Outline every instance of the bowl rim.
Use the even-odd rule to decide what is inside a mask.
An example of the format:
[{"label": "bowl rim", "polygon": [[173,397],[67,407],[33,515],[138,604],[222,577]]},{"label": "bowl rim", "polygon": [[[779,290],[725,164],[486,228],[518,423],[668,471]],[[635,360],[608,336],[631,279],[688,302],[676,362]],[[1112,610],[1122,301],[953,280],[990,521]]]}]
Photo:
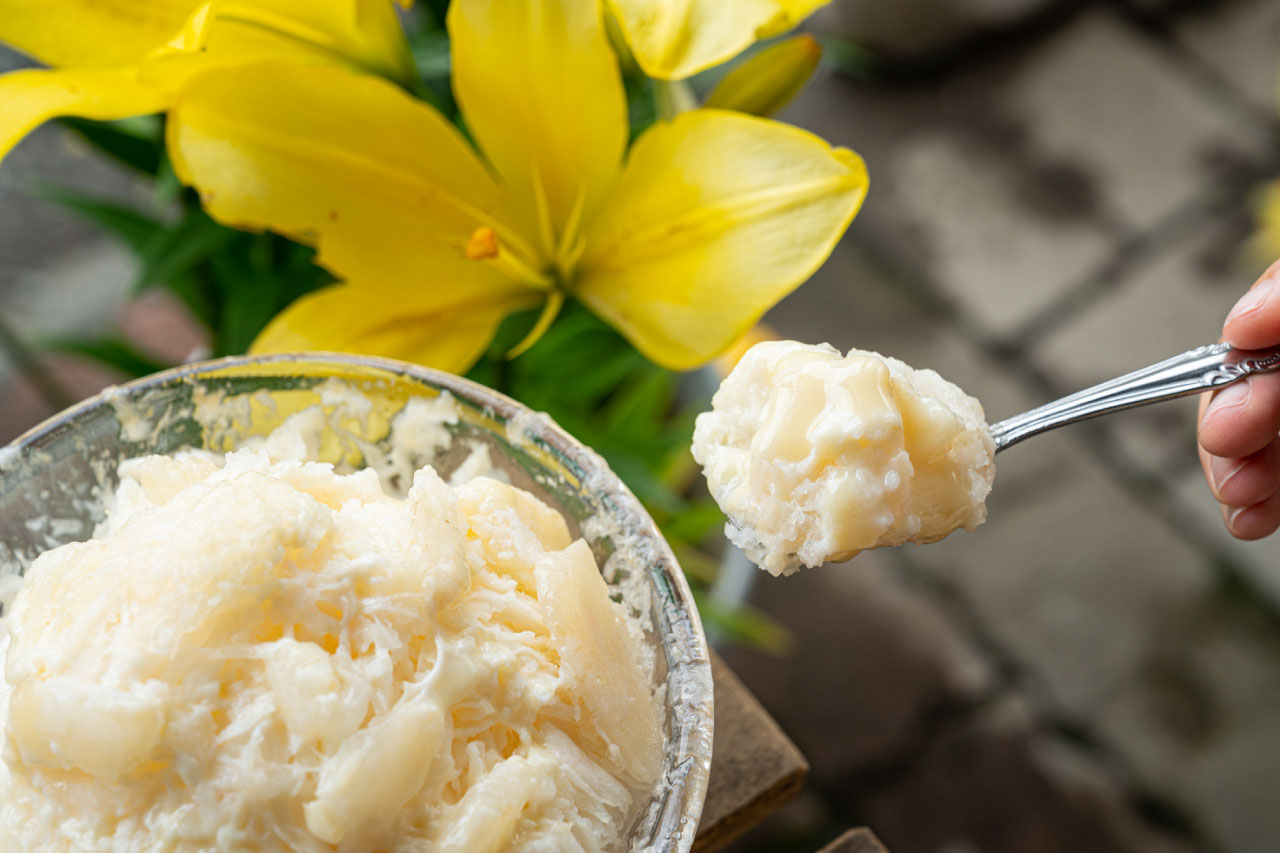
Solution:
[{"label": "bowl rim", "polygon": [[[199,379],[225,370],[256,365],[301,363],[321,367],[327,364],[382,371],[442,389],[472,403],[509,425],[522,415],[536,415],[518,421],[529,439],[547,446],[585,486],[590,475],[603,475],[610,488],[601,494],[612,511],[632,516],[640,523],[638,533],[652,550],[651,579],[656,570],[691,630],[661,633],[661,645],[668,669],[667,700],[671,717],[681,729],[668,739],[667,750],[678,749],[674,762],[664,758],[665,796],[648,808],[655,822],[650,844],[643,849],[688,851],[692,847],[703,810],[709,780],[714,727],[714,693],[707,641],[690,587],[671,548],[646,509],[600,455],[569,434],[552,419],[487,386],[455,374],[392,358],[325,351],[235,355],[184,364],[109,387],[49,417],[0,448],[21,451],[74,425],[92,411],[150,390]],[[680,689],[672,693],[672,679],[679,671]],[[690,748],[705,744],[705,753],[699,756]]]}]

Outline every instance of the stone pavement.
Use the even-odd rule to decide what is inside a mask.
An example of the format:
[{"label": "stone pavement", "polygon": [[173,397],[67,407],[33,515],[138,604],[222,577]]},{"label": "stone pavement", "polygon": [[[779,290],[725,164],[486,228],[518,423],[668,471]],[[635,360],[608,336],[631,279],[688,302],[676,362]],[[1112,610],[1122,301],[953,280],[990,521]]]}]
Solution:
[{"label": "stone pavement", "polygon": [[[813,780],[792,804],[736,850],[816,850],[852,825],[869,825],[894,853],[992,851],[1277,851],[1280,843],[1280,538],[1243,544],[1227,536],[1194,459],[1194,402],[1157,406],[1048,434],[1002,454],[987,526],[930,546],[876,553],[786,579],[757,578],[752,600],[795,632],[795,649],[785,659],[736,648],[725,656],[812,761]],[[768,318],[785,336],[882,351],[940,372],[982,400],[992,421],[1216,337],[1226,311],[1265,263],[1249,253],[1253,202],[1260,187],[1280,176],[1280,1],[843,0],[815,19],[818,31],[856,39],[880,57],[867,78],[829,72],[784,116],[866,156],[873,184],[866,206],[828,266]],[[126,193],[130,188],[47,130],[22,145],[0,175],[0,318],[34,335],[110,316],[132,273],[126,261],[44,206],[23,200],[14,183],[40,174]],[[42,414],[12,383],[0,399],[0,438]],[[149,302],[126,313],[123,321],[172,328],[173,306]],[[79,369],[68,381],[79,394],[108,379]],[[176,356],[194,340],[183,331],[165,343]]]},{"label": "stone pavement", "polygon": [[[814,849],[849,825],[868,824],[892,851],[1276,851],[1280,838],[1280,538],[1243,544],[1228,537],[1198,470],[1194,449],[1194,400],[1119,415],[1037,438],[1001,455],[987,526],[933,545],[880,552],[782,580],[760,577],[752,599],[796,631],[797,649],[789,660],[738,650],[726,656],[814,763],[811,789],[741,850]],[[903,29],[896,4],[847,3],[820,17],[818,26],[859,39],[888,59],[878,78],[827,77],[785,116],[865,155],[873,182],[867,204],[831,263],[768,318],[786,336],[888,352],[916,366],[932,366],[982,400],[992,421],[1216,338],[1226,311],[1266,263],[1249,251],[1257,189],[1280,174],[1280,2],[1258,0],[1211,3],[1062,3],[911,0],[936,30]]]}]

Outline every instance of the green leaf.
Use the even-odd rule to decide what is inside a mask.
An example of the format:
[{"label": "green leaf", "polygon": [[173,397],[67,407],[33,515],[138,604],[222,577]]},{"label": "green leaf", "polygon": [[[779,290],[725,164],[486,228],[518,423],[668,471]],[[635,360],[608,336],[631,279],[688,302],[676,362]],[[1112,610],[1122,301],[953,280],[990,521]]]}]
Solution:
[{"label": "green leaf", "polygon": [[131,378],[136,378],[154,373],[172,366],[163,363],[140,351],[123,338],[115,336],[108,336],[95,339],[75,338],[58,338],[42,342],[42,349],[58,352],[75,354],[89,358],[118,371]]},{"label": "green leaf", "polygon": [[162,120],[157,116],[143,116],[115,121],[96,121],[75,117],[61,118],[62,123],[74,131],[91,145],[125,166],[148,175],[156,175],[163,157],[164,145]]},{"label": "green leaf", "polygon": [[841,74],[863,80],[874,80],[882,69],[881,59],[872,51],[846,39],[833,36],[821,36],[817,38],[823,50],[822,65],[830,68]]},{"label": "green leaf", "polygon": [[575,301],[569,299],[558,319],[533,348],[512,362],[503,356],[532,326],[538,312],[522,312],[508,317],[501,326],[485,358],[471,371],[470,376],[515,397],[533,408],[552,411],[558,416],[571,409],[584,419],[594,414],[606,398],[632,370],[646,363],[645,359],[618,334]]},{"label": "green leaf", "polygon": [[450,0],[424,0],[418,5],[425,14],[424,25],[436,30],[442,30],[445,26],[446,18]]},{"label": "green leaf", "polygon": [[[713,585],[720,573],[721,567],[719,562],[703,551],[677,542],[672,542],[673,552],[686,577],[696,584]],[[663,530],[665,536],[665,528]]]},{"label": "green leaf", "polygon": [[731,641],[754,647],[778,655],[786,655],[794,646],[794,637],[789,630],[766,613],[748,605],[727,606],[695,587],[693,592],[700,616],[712,635],[718,634]]},{"label": "green leaf", "polygon": [[641,74],[624,76],[624,83],[628,106],[630,133],[630,140],[634,141],[638,136],[656,122],[658,114],[657,96],[653,81]]},{"label": "green leaf", "polygon": [[593,447],[604,457],[613,470],[646,506],[653,512],[669,516],[679,512],[684,506],[683,500],[652,472],[641,455],[615,447],[611,448],[597,444]]},{"label": "green leaf", "polygon": [[75,190],[44,184],[37,189],[40,196],[68,210],[78,217],[118,239],[135,252],[139,252],[166,227],[161,221],[128,205],[112,200],[81,193]]},{"label": "green leaf", "polygon": [[429,31],[416,35],[411,42],[411,50],[415,66],[425,80],[447,78],[451,75],[451,55],[448,34],[443,31]]},{"label": "green leaf", "polygon": [[273,302],[265,291],[269,290],[270,284],[253,265],[249,257],[248,246],[244,240],[237,240],[230,250],[210,258],[210,271],[218,296],[219,314],[215,324],[215,351],[217,355],[233,354],[247,350],[256,334],[270,317],[270,313],[258,323],[260,313],[270,312],[274,306],[266,303]]},{"label": "green leaf", "polygon": [[141,290],[159,284],[163,284],[187,274],[197,265],[224,249],[238,232],[218,224],[198,208],[190,208],[174,227],[157,232],[141,249],[141,270],[134,288]]},{"label": "green leaf", "polygon": [[627,437],[630,443],[635,440],[645,438],[644,433],[662,421],[670,410],[674,394],[674,374],[664,370],[653,368],[642,371],[642,375],[623,384],[610,402],[605,413],[602,428],[607,433]]},{"label": "green leaf", "polygon": [[277,235],[236,233],[234,239],[219,253],[209,258],[206,267],[219,310],[212,323],[214,352],[218,355],[244,353],[270,319],[300,296],[332,282],[333,276],[313,264],[314,251]]},{"label": "green leaf", "polygon": [[715,530],[722,529],[725,522],[725,516],[713,499],[705,498],[687,504],[663,526],[664,533],[669,540],[691,543],[699,543]]},{"label": "green leaf", "polygon": [[154,186],[154,194],[158,203],[172,203],[178,201],[183,194],[184,186],[175,171],[169,158],[166,150],[162,150],[160,162],[158,164]]},{"label": "green leaf", "polygon": [[518,359],[513,371],[516,386],[528,404],[537,408],[573,408],[595,417],[607,398],[644,363],[643,357],[633,350],[615,348],[608,343],[585,337],[577,347],[568,347],[562,352],[550,349],[542,351],[536,361],[521,363]]},{"label": "green leaf", "polygon": [[205,268],[198,268],[186,273],[172,276],[164,283],[168,290],[176,295],[198,320],[206,327],[212,330],[218,310],[216,299],[208,282],[209,277]]},{"label": "green leaf", "polygon": [[468,136],[452,91],[451,80],[451,52],[448,34],[443,20],[447,10],[447,2],[419,4],[406,17],[406,33],[418,78],[417,84],[411,87],[412,93],[435,107]]}]

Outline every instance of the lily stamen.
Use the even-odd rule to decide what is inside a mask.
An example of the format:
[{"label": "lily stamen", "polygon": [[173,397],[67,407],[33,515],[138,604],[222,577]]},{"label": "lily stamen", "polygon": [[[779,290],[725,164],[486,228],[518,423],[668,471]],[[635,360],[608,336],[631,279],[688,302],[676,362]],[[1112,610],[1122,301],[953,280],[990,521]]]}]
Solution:
[{"label": "lily stamen", "polygon": [[585,250],[585,239],[580,234],[586,199],[585,188],[580,188],[575,198],[558,239],[555,251],[555,263],[562,277],[568,278]]},{"label": "lily stamen", "polygon": [[488,226],[480,226],[474,231],[469,239],[464,252],[469,260],[482,260],[496,258],[499,254],[500,245],[494,230]]},{"label": "lily stamen", "polygon": [[464,249],[464,253],[469,260],[489,261],[516,280],[527,283],[540,289],[551,289],[555,283],[549,274],[537,270],[518,255],[505,247],[492,227],[483,225],[476,228],[470,236]]},{"label": "lily stamen", "polygon": [[534,326],[517,345],[507,352],[505,356],[508,360],[516,358],[532,347],[544,335],[558,315],[565,301],[564,291],[556,289],[551,291]]}]

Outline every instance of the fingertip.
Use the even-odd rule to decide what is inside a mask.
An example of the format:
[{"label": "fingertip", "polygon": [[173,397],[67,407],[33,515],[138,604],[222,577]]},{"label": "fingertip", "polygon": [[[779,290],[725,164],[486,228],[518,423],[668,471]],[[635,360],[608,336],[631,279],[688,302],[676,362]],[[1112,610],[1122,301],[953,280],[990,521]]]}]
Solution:
[{"label": "fingertip", "polygon": [[1248,456],[1266,447],[1280,433],[1280,374],[1258,374],[1232,384],[1217,392],[1206,408],[1198,429],[1201,446],[1213,456],[1232,458]]},{"label": "fingertip", "polygon": [[1280,290],[1277,286],[1280,281],[1280,260],[1270,266],[1250,289],[1240,298],[1227,315],[1223,328],[1223,338],[1234,347],[1241,349],[1267,349],[1280,343]]},{"label": "fingertip", "polygon": [[1236,458],[1245,456],[1260,448],[1256,447],[1243,449],[1242,434],[1247,431],[1249,416],[1249,404],[1252,394],[1250,380],[1244,380],[1228,386],[1213,394],[1201,416],[1198,432],[1200,445],[1210,455],[1223,458]]},{"label": "fingertip", "polygon": [[1276,494],[1261,503],[1246,507],[1224,507],[1224,520],[1229,531],[1234,537],[1246,541],[1254,541],[1270,535],[1280,528],[1280,494]]}]

